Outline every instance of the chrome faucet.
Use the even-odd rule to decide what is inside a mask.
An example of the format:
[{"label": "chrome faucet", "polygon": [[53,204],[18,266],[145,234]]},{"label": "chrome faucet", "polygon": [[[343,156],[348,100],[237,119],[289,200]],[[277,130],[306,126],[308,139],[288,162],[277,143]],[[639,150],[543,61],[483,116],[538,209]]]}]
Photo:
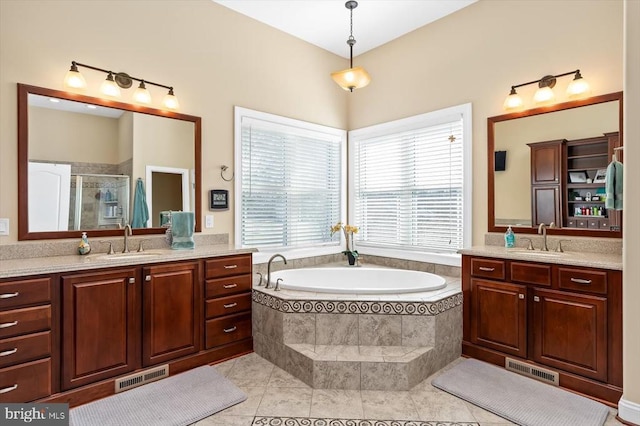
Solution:
[{"label": "chrome faucet", "polygon": [[130,251],[128,245],[128,237],[132,235],[133,234],[131,226],[127,223],[124,228],[124,244],[123,253],[129,253]]},{"label": "chrome faucet", "polygon": [[[544,223],[541,223],[538,228],[538,234],[544,235],[543,236],[543,244],[541,248],[542,251],[549,251],[547,244],[547,235],[546,231],[547,227]],[[554,222],[552,222],[548,225],[549,229],[554,227]]]},{"label": "chrome faucet", "polygon": [[283,255],[279,254],[274,254],[268,261],[267,267],[267,271],[266,284],[265,289],[269,289],[270,287],[270,275],[271,265],[273,260],[278,257],[282,258],[284,262],[284,264],[288,264],[286,259]]}]

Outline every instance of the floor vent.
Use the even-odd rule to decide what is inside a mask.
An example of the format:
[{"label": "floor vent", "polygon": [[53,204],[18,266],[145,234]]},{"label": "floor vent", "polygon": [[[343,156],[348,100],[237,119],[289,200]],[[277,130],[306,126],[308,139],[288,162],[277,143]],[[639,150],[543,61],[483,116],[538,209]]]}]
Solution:
[{"label": "floor vent", "polygon": [[559,387],[559,374],[556,372],[535,366],[509,358],[505,358],[505,368],[508,370],[554,385]]},{"label": "floor vent", "polygon": [[131,389],[135,387],[161,379],[169,376],[169,365],[163,365],[128,376],[115,380],[115,393],[116,393]]}]

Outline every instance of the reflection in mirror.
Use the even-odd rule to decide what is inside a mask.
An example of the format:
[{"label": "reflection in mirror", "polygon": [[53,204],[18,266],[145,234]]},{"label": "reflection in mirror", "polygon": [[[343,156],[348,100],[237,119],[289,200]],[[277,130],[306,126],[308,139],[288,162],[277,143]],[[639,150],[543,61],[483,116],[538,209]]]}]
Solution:
[{"label": "reflection in mirror", "polygon": [[[622,139],[618,141],[617,134],[621,128],[622,93],[613,93],[584,100],[571,102],[544,109],[543,108],[488,118],[489,176],[489,231],[503,232],[509,224],[523,232],[535,232],[535,226],[542,221],[535,215],[546,214],[557,217],[555,225],[565,227],[549,232],[556,234],[579,235],[620,236],[619,228],[615,231],[603,230],[608,224],[604,216],[591,224],[599,224],[602,228],[571,229],[566,226],[577,228],[578,224],[570,218],[575,207],[569,197],[578,191],[569,184],[567,167],[572,164],[566,155],[573,143],[589,149],[597,147],[595,137],[603,140],[604,150],[600,157],[587,161],[597,161],[605,167],[610,159],[611,144],[622,144]],[[532,171],[532,152],[544,146],[555,147],[550,150],[541,169],[537,167]],[[494,152],[506,151],[506,162],[504,170],[496,170]],[[536,185],[536,174],[549,171],[552,179],[543,185]],[[595,177],[598,167],[587,167],[589,178]],[[585,191],[594,193],[601,188],[586,188]],[[554,197],[552,191],[557,191],[558,196]],[[610,134],[616,134],[614,142]],[[544,193],[547,188],[550,195]]]},{"label": "reflection in mirror", "polygon": [[[146,201],[149,214],[148,220],[140,221],[138,233],[160,233],[164,231],[160,226],[160,213],[164,210],[194,211],[199,218],[200,203],[196,194],[200,177],[200,118],[29,86],[19,85],[19,239],[66,238],[80,235],[82,231],[90,231],[94,235],[120,235],[124,226],[133,220],[134,209],[138,208],[136,186],[138,180],[158,194],[155,204],[151,193],[147,199],[143,191],[141,199]],[[177,187],[171,183],[176,175],[179,182]],[[164,173],[149,173],[149,170],[157,170]],[[198,220],[195,229],[199,231]]]}]

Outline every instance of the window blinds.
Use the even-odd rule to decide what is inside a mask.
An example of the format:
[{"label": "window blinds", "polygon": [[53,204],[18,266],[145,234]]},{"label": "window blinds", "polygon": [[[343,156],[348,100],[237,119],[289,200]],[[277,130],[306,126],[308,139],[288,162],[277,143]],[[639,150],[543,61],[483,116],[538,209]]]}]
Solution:
[{"label": "window blinds", "polygon": [[262,247],[283,247],[292,248],[339,243],[330,237],[330,227],[340,220],[341,174],[341,138],[320,132],[251,118],[243,117],[241,127],[241,181],[241,246]]},{"label": "window blinds", "polygon": [[368,132],[351,138],[354,169],[354,224],[360,227],[357,244],[363,246],[450,253],[463,247],[463,123],[460,117],[447,122],[382,133]]}]

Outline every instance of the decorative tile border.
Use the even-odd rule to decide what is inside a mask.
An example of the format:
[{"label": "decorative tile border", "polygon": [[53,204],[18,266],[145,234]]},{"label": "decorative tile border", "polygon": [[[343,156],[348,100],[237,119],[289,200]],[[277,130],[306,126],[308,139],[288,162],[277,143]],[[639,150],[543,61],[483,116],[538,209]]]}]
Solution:
[{"label": "decorative tile border", "polygon": [[480,426],[475,422],[458,422],[436,421],[406,420],[370,420],[348,419],[322,418],[281,417],[268,417],[256,416],[253,421],[252,426]]},{"label": "decorative tile border", "polygon": [[307,313],[354,314],[408,315],[437,315],[462,304],[463,296],[461,292],[435,302],[403,302],[381,301],[347,301],[339,300],[335,301],[319,300],[287,300],[253,289],[252,294],[252,301],[284,313]]}]

